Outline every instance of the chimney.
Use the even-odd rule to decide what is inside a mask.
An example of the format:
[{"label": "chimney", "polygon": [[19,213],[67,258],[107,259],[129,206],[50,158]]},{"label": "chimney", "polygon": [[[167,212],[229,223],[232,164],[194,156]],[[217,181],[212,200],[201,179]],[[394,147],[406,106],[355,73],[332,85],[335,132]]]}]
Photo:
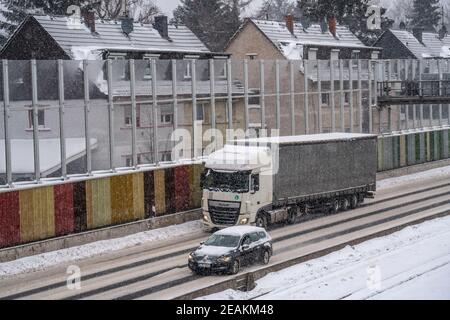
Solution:
[{"label": "chimney", "polygon": [[153,23],[154,28],[158,31],[163,38],[167,39],[169,38],[168,29],[168,17],[166,16],[162,15],[160,16],[156,16],[154,19],[154,25]]},{"label": "chimney", "polygon": [[337,25],[337,21],[335,17],[333,16],[328,19],[328,27],[331,34],[335,37],[336,37]]},{"label": "chimney", "polygon": [[293,34],[294,34],[294,19],[293,15],[286,15],[285,18],[286,26],[290,33]]},{"label": "chimney", "polygon": [[416,27],[412,29],[413,34],[416,39],[421,43],[423,43],[423,29],[419,27]]},{"label": "chimney", "polygon": [[90,29],[91,33],[95,33],[96,31],[95,13],[91,11],[86,10],[82,12],[82,15],[84,22],[89,29]]}]

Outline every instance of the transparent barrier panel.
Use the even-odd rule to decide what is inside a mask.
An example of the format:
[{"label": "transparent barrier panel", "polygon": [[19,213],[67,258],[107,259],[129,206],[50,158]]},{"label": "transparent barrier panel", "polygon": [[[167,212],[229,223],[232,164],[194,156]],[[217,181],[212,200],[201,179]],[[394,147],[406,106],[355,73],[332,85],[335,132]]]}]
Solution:
[{"label": "transparent barrier panel", "polygon": [[[32,181],[36,179],[35,172],[33,134],[33,114],[31,106],[31,95],[32,91],[31,86],[31,61],[14,60],[8,62],[9,66],[9,75],[8,82],[10,94],[10,106],[9,129],[11,145],[11,154],[12,178],[13,182],[17,182]],[[40,116],[39,123],[43,128],[45,125],[43,112],[39,111]]]},{"label": "transparent barrier panel", "polygon": [[89,106],[88,125],[90,137],[91,160],[92,170],[95,171],[99,171],[110,170],[110,148],[111,146],[109,125],[110,127],[109,119],[113,120],[114,114],[109,112],[110,111],[109,102],[109,92],[107,80],[108,74],[106,61],[89,61],[87,71],[88,71],[89,91]]},{"label": "transparent barrier panel", "polygon": [[270,60],[264,60],[264,80],[265,110],[266,129],[268,129],[268,135],[270,135],[272,129],[277,129],[276,116],[276,107],[277,103],[276,90],[277,86],[276,65],[277,65],[276,61]]},{"label": "transparent barrier panel", "polygon": [[5,110],[4,99],[3,84],[4,86],[3,77],[3,66],[4,65],[0,64],[0,186],[7,184],[6,171],[6,159],[5,136],[5,116],[4,118]]},{"label": "transparent barrier panel", "polygon": [[64,84],[65,110],[63,120],[63,124],[65,140],[67,168],[67,174],[71,175],[76,174],[85,174],[87,170],[85,127],[85,105],[84,84],[83,61],[64,61]]}]

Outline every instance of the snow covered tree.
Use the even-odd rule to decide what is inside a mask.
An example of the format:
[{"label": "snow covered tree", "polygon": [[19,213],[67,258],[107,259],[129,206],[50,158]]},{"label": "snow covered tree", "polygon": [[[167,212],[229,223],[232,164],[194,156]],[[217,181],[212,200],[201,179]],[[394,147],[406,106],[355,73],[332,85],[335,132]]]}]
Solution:
[{"label": "snow covered tree", "polygon": [[233,1],[211,0],[181,0],[181,4],[173,12],[174,17],[172,22],[185,25],[189,28],[213,51],[222,51],[230,38],[240,26],[240,9],[238,0]]},{"label": "snow covered tree", "polygon": [[301,0],[297,2],[302,15],[314,22],[320,22],[331,17],[335,17],[338,23],[344,25],[348,26],[351,31],[364,43],[368,45],[372,44],[382,32],[392,26],[393,21],[385,16],[386,10],[387,9],[381,8],[381,30],[377,31],[368,31],[366,15],[367,9],[371,3],[371,0],[348,0],[344,1],[336,0],[319,0],[315,1],[307,0]]},{"label": "snow covered tree", "polygon": [[255,16],[256,18],[261,19],[265,19],[267,18],[271,20],[282,21],[286,15],[290,14],[294,12],[296,7],[292,1],[288,0],[265,0],[261,6]]},{"label": "snow covered tree", "polygon": [[439,0],[414,0],[414,7],[411,19],[411,25],[415,27],[421,27],[426,31],[430,31],[434,32],[439,24],[441,17],[441,13],[439,4]]}]

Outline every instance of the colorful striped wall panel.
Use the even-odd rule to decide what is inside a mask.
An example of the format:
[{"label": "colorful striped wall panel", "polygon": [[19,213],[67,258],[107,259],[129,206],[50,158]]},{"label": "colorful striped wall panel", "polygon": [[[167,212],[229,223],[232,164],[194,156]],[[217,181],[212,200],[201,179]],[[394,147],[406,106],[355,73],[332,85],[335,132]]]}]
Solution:
[{"label": "colorful striped wall panel", "polygon": [[383,171],[438,160],[450,158],[450,129],[439,129],[439,130],[424,132],[412,132],[401,135],[389,136],[380,136],[378,142],[378,170]]},{"label": "colorful striped wall panel", "polygon": [[194,187],[193,183],[199,184],[200,174],[203,169],[203,165],[185,165],[176,167],[164,168],[152,171],[125,174],[74,182],[69,181],[51,186],[39,186],[29,189],[17,191],[5,191],[0,193],[0,248],[58,236],[62,236],[87,230],[139,220],[149,217],[171,214],[197,208],[201,201],[201,191],[199,185]]}]

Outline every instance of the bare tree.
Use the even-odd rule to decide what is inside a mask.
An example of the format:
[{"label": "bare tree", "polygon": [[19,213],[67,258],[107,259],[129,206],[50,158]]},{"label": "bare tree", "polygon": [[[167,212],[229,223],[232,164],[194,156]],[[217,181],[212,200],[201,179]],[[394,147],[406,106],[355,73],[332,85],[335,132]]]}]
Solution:
[{"label": "bare tree", "polygon": [[103,19],[117,19],[126,13],[128,13],[130,17],[133,17],[135,21],[139,22],[148,23],[152,22],[154,16],[160,13],[160,9],[156,5],[153,0],[104,0],[100,1],[96,0],[91,0],[90,5],[97,15],[99,17]]},{"label": "bare tree", "polygon": [[271,20],[282,21],[286,15],[293,13],[295,10],[296,6],[294,2],[290,0],[265,0],[261,6],[256,14],[256,18],[263,19],[267,18]]}]

